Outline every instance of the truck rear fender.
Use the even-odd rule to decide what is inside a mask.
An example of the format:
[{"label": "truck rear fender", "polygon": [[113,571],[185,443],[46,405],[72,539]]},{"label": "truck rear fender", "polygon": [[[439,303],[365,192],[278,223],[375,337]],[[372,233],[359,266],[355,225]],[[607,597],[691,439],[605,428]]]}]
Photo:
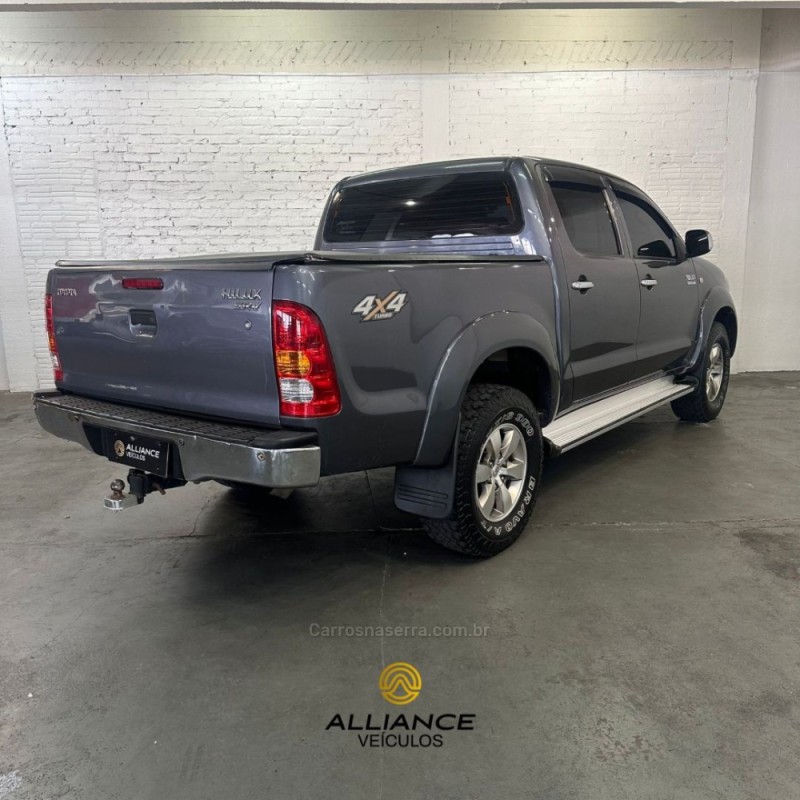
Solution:
[{"label": "truck rear fender", "polygon": [[555,415],[560,386],[555,346],[543,325],[528,315],[518,312],[496,312],[478,319],[460,333],[448,348],[436,374],[430,395],[423,432],[414,466],[397,467],[395,479],[395,503],[401,510],[430,518],[446,518],[452,511],[456,472],[457,441],[460,407],[469,385],[477,379],[516,385],[531,396],[545,424]]},{"label": "truck rear fender", "polygon": [[[497,375],[495,382],[507,383],[527,391],[536,405],[545,425],[555,415],[560,382],[555,342],[542,324],[529,315],[518,312],[495,312],[479,318],[460,332],[447,349],[435,376],[428,400],[426,418],[414,465],[420,467],[436,467],[445,463],[452,450],[458,424],[460,408],[468,387],[476,376],[485,375],[488,380]],[[499,355],[508,362],[492,361],[492,356]]]}]

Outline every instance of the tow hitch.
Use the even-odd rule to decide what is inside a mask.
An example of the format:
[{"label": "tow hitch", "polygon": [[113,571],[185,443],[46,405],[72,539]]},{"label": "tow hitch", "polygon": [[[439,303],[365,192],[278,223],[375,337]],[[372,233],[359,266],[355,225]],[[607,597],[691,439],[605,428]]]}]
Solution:
[{"label": "tow hitch", "polygon": [[186,485],[187,481],[173,478],[164,478],[138,470],[129,470],[128,479],[129,492],[125,494],[125,482],[120,479],[113,480],[110,485],[111,494],[104,499],[104,508],[117,512],[143,503],[146,495],[154,491],[158,492],[163,495],[167,489]]}]

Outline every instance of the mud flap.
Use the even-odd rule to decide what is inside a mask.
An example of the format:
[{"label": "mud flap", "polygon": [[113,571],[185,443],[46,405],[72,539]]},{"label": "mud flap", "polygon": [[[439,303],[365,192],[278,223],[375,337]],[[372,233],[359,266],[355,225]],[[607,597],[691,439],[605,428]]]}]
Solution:
[{"label": "mud flap", "polygon": [[400,467],[396,468],[394,502],[398,509],[420,516],[438,519],[446,518],[451,514],[453,507],[456,475],[457,445],[454,444],[449,458],[445,465],[435,468],[409,467]]}]

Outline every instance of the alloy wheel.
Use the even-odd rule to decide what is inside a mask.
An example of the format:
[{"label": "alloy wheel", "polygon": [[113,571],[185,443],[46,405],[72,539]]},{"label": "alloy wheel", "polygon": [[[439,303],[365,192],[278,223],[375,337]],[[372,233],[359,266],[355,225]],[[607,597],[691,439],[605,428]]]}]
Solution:
[{"label": "alloy wheel", "polygon": [[490,432],[483,443],[475,470],[473,494],[480,513],[491,522],[499,522],[509,515],[515,507],[523,488],[528,464],[527,448],[523,435],[516,426],[508,423],[501,423]]},{"label": "alloy wheel", "polygon": [[709,359],[709,363],[706,374],[706,394],[708,402],[714,402],[717,398],[721,389],[724,376],[724,353],[720,343],[715,343],[711,349]]}]

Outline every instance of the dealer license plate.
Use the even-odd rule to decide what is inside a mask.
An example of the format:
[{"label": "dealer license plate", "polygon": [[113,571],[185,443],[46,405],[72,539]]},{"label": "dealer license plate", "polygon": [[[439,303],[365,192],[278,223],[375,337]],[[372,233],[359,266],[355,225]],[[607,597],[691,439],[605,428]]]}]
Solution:
[{"label": "dealer license plate", "polygon": [[107,457],[112,461],[133,467],[164,477],[168,476],[168,465],[169,443],[143,436],[106,429],[103,433],[104,450]]}]

